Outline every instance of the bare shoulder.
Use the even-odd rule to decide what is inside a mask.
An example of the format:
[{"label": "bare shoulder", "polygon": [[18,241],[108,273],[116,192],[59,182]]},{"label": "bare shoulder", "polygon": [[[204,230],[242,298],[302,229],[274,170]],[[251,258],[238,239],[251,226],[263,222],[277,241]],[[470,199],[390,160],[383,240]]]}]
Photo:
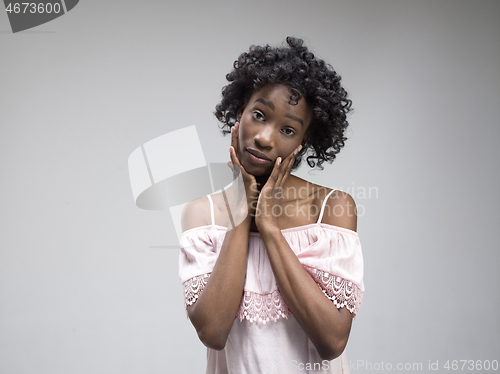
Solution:
[{"label": "bare shoulder", "polygon": [[[309,213],[305,219],[298,213],[295,221],[291,223],[287,222],[283,227],[293,227],[318,222],[320,211],[324,203],[323,215],[321,221],[323,223],[348,229],[353,231],[357,231],[357,220],[356,205],[353,198],[349,194],[339,190],[333,190],[327,187],[312,183],[301,178],[294,176],[291,179],[289,188],[291,192],[288,193],[289,200],[293,201],[294,197],[299,200],[301,204],[305,206]],[[301,212],[303,208],[298,208]],[[328,195],[328,199],[325,200]]]},{"label": "bare shoulder", "polygon": [[193,200],[186,204],[182,211],[181,222],[183,232],[190,229],[198,227],[205,226],[210,224],[210,204],[207,196],[206,196]]},{"label": "bare shoulder", "polygon": [[[339,190],[334,190],[325,203],[325,207],[322,222],[332,225],[348,229],[353,231],[357,231],[357,214],[355,201],[350,194]],[[326,189],[326,195],[332,191],[331,189]]]}]

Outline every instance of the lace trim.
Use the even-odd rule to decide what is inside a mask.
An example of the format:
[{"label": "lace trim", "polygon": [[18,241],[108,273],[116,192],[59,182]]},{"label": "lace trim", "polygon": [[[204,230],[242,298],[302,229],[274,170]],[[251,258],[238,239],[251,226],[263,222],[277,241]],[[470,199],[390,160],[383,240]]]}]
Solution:
[{"label": "lace trim", "polygon": [[185,282],[184,283],[184,299],[186,311],[187,313],[187,306],[193,305],[196,301],[207,283],[211,273],[206,273],[208,274],[203,274],[192,278]]},{"label": "lace trim", "polygon": [[[242,321],[246,319],[250,322],[256,322],[265,324],[271,321],[275,322],[280,318],[288,318],[290,311],[282,295],[278,289],[268,294],[261,294],[248,291],[244,291],[236,317]],[[304,267],[313,278],[327,298],[333,302],[335,306],[339,309],[344,307],[353,313],[353,318],[355,318],[362,302],[363,293],[353,282],[332,274],[314,268]],[[207,283],[211,273],[195,276],[184,283],[184,297],[186,312],[187,314],[187,306],[193,305],[197,300]]]},{"label": "lace trim", "polygon": [[[270,321],[276,322],[280,318],[288,318],[290,312],[279,290],[276,290],[268,294],[260,294],[253,292],[245,291],[241,300],[236,317],[241,320],[246,319],[252,322],[258,322],[264,324]],[[187,307],[192,305],[196,302],[207,283],[211,273],[196,276],[183,283],[184,289],[184,302],[187,314]]]},{"label": "lace trim", "polygon": [[245,291],[242,298],[238,311],[237,316],[241,320],[246,319],[251,322],[258,322],[264,324],[270,321],[276,322],[279,318],[283,318],[287,319],[290,313],[290,312],[279,290],[277,289],[271,293],[265,294],[261,294],[253,292]]},{"label": "lace trim", "polygon": [[314,279],[327,298],[331,300],[338,309],[345,307],[353,314],[353,318],[355,318],[362,302],[363,293],[353,282],[332,274],[313,268],[306,268],[306,270]]}]

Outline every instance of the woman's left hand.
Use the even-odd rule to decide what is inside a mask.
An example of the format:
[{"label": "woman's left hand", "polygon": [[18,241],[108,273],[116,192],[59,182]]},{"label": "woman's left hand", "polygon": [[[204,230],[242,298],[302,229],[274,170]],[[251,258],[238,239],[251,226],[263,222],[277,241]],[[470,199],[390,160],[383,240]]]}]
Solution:
[{"label": "woman's left hand", "polygon": [[287,178],[290,173],[295,160],[295,157],[302,147],[300,144],[289,156],[282,161],[280,156],[275,162],[274,167],[270,176],[260,192],[255,213],[255,223],[260,233],[262,230],[278,228],[278,218],[283,212],[281,204],[283,198],[284,192],[283,188]]}]

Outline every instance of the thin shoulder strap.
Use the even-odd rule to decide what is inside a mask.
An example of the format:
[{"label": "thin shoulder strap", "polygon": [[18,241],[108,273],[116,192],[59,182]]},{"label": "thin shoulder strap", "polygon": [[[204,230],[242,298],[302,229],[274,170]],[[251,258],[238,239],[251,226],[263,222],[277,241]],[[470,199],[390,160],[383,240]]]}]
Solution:
[{"label": "thin shoulder strap", "polygon": [[321,223],[324,211],[325,206],[327,201],[330,196],[334,191],[333,188],[327,195],[324,199],[322,205],[318,221],[317,222],[317,223]]},{"label": "thin shoulder strap", "polygon": [[207,197],[210,203],[211,220],[211,225],[213,226],[215,224],[214,213],[214,208],[212,199],[210,195],[207,195]]}]

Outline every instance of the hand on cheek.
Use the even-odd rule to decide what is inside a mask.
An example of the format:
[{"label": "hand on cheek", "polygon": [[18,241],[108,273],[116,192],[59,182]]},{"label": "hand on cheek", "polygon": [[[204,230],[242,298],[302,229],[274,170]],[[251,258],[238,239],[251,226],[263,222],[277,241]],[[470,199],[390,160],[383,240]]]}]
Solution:
[{"label": "hand on cheek", "polygon": [[237,122],[231,129],[231,145],[229,149],[231,161],[227,165],[233,170],[233,181],[234,181],[241,176],[243,181],[246,198],[246,202],[247,206],[246,209],[239,209],[242,203],[243,197],[238,194],[234,194],[236,201],[233,201],[231,209],[239,212],[242,211],[252,214],[254,213],[256,205],[254,201],[256,201],[258,196],[258,191],[255,177],[247,172],[241,164],[237,156],[238,148],[238,138],[239,122]]},{"label": "hand on cheek", "polygon": [[278,223],[278,219],[281,214],[283,214],[281,204],[283,197],[285,183],[291,171],[296,156],[303,146],[299,145],[290,155],[283,160],[282,161],[280,156],[275,162],[272,172],[268,180],[262,189],[259,195],[255,214],[256,216],[255,222],[259,231],[279,228]]}]

